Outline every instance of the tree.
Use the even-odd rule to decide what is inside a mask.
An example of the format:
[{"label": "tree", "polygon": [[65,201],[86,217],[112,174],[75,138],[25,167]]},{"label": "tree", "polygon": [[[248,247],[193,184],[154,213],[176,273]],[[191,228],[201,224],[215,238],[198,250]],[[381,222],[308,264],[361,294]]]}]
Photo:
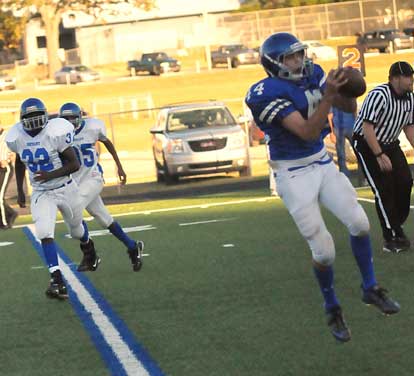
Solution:
[{"label": "tree", "polygon": [[[44,24],[47,43],[48,69],[49,75],[51,78],[54,72],[60,68],[60,62],[57,54],[59,46],[59,25],[62,19],[62,14],[67,11],[72,10],[77,10],[86,12],[98,17],[102,11],[104,6],[110,4],[128,3],[147,11],[156,6],[156,0],[75,0],[0,0],[1,8],[16,11],[25,11],[27,14],[31,9],[35,8],[40,15]],[[116,14],[116,9],[111,12]]]},{"label": "tree", "polygon": [[4,12],[0,12],[0,49],[16,49],[19,47],[20,43],[23,33],[23,24],[20,19],[15,17],[11,11],[6,11]]}]

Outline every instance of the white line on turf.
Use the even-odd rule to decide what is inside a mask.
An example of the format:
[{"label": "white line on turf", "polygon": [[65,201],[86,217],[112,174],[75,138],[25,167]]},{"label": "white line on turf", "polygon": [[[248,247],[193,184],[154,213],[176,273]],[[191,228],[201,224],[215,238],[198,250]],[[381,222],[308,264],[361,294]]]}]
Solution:
[{"label": "white line on turf", "polygon": [[[281,199],[277,196],[268,196],[270,197],[265,197],[249,199],[237,200],[206,204],[202,204],[183,206],[150,210],[137,211],[133,212],[113,214],[112,217],[121,217],[137,215],[141,214],[143,215],[147,215],[155,213],[175,211],[187,210],[203,208],[204,209],[228,205],[233,205],[249,203],[254,202],[265,202],[270,200]],[[22,228],[28,226],[26,223],[22,225],[13,226],[13,228]],[[59,220],[55,223],[63,223],[63,220]]]},{"label": "white line on turf", "polygon": [[9,242],[5,241],[7,242],[0,242],[0,247],[6,246],[14,244],[13,242]]},{"label": "white line on turf", "polygon": [[234,220],[236,218],[225,218],[223,219],[217,219],[209,220],[194,222],[184,223],[180,223],[179,226],[186,226],[202,224],[212,223],[228,221]]}]

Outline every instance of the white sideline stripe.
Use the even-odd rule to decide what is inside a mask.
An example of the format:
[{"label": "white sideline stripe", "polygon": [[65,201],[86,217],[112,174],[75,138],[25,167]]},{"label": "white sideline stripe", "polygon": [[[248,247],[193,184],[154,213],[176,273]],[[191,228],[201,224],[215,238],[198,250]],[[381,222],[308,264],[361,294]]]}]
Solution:
[{"label": "white sideline stripe", "polygon": [[[204,204],[193,205],[183,206],[168,208],[161,209],[147,210],[133,212],[114,214],[113,213],[112,217],[120,217],[136,215],[140,214],[147,215],[155,213],[174,211],[187,210],[201,208],[206,209],[204,208],[216,207],[220,206],[241,204],[255,202],[265,202],[269,200],[275,200],[275,199],[279,200],[281,198],[278,196],[268,196],[270,197],[265,197],[250,199],[238,200],[222,202],[218,203]],[[28,226],[28,224],[18,225],[12,227],[14,228],[22,228]],[[63,219],[55,222],[58,223],[64,223]]]},{"label": "white sideline stripe", "polygon": [[186,223],[180,223],[179,226],[187,226],[201,224],[214,223],[219,222],[230,221],[236,219],[234,218],[226,218],[224,219],[217,219],[202,221]]},{"label": "white sideline stripe", "polygon": [[86,311],[91,313],[91,317],[101,332],[104,338],[124,368],[127,374],[130,375],[145,376],[149,374],[138,359],[137,359],[128,346],[123,340],[119,333],[86,289],[76,277],[67,264],[59,257],[59,264],[66,279],[77,296],[80,302],[85,308]]},{"label": "white sideline stripe", "polygon": [[[86,311],[91,314],[91,318],[95,323],[101,332],[104,338],[124,368],[127,375],[136,376],[149,376],[149,374],[143,366],[141,362],[137,359],[128,346],[122,339],[119,333],[107,317],[103,312],[87,290],[72,271],[67,263],[58,256],[59,266],[64,276]],[[34,225],[29,226],[30,231],[34,234]],[[35,239],[39,242],[39,239]]]}]

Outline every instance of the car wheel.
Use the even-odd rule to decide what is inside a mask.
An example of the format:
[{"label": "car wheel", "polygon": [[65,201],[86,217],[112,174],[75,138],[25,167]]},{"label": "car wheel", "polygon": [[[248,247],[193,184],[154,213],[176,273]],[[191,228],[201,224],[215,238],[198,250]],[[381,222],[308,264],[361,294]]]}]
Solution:
[{"label": "car wheel", "polygon": [[155,65],[150,73],[152,75],[154,75],[159,76],[161,72],[160,67],[156,66]]},{"label": "car wheel", "polygon": [[158,162],[156,160],[155,164],[156,172],[156,179],[158,183],[160,183],[164,182],[164,176],[162,172],[162,168]]},{"label": "car wheel", "polygon": [[239,171],[239,175],[240,177],[244,177],[251,176],[251,173],[250,175],[249,170],[247,166],[245,167],[244,167]]},{"label": "car wheel", "polygon": [[233,68],[237,68],[240,64],[239,60],[237,59],[233,59],[231,62],[232,69]]},{"label": "car wheel", "polygon": [[168,166],[166,161],[164,157],[163,162],[163,179],[166,185],[171,185],[177,183],[179,179],[177,175],[173,174],[170,173],[168,167]]}]

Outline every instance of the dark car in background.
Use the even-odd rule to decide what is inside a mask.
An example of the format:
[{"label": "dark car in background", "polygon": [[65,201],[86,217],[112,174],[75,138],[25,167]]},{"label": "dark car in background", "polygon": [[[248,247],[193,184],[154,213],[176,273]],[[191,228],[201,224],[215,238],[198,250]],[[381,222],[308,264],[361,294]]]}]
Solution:
[{"label": "dark car in background", "polygon": [[68,65],[64,66],[54,74],[55,82],[58,84],[74,84],[82,82],[95,81],[100,80],[100,74],[97,72],[84,65],[78,64],[76,65]]},{"label": "dark car in background", "polygon": [[225,45],[219,46],[218,50],[211,52],[211,58],[212,66],[214,67],[220,64],[224,64],[228,65],[230,63],[232,68],[236,68],[240,65],[249,64],[257,64],[259,61],[259,52],[253,49],[251,49],[242,44],[234,44],[230,45]]},{"label": "dark car in background", "polygon": [[157,175],[157,181],[169,184],[177,181],[180,176],[187,176],[238,171],[241,177],[249,175],[248,141],[242,127],[238,124],[228,108],[221,102],[204,102],[173,105],[162,108],[158,115],[156,125],[151,129],[153,153]]},{"label": "dark car in background", "polygon": [[131,74],[136,74],[144,72],[153,75],[159,75],[170,71],[175,72],[179,72],[181,69],[181,64],[178,60],[168,56],[165,52],[154,52],[152,53],[144,53],[140,60],[130,60],[127,64],[127,68]]},{"label": "dark car in background", "polygon": [[407,27],[403,29],[403,32],[407,35],[413,38],[414,38],[414,28],[413,26],[411,27]]},{"label": "dark car in background", "polygon": [[413,47],[413,43],[411,38],[406,34],[397,29],[378,29],[363,33],[360,40],[360,44],[364,45],[366,50],[371,49],[377,49],[381,52],[391,52],[402,49],[407,49]]}]

